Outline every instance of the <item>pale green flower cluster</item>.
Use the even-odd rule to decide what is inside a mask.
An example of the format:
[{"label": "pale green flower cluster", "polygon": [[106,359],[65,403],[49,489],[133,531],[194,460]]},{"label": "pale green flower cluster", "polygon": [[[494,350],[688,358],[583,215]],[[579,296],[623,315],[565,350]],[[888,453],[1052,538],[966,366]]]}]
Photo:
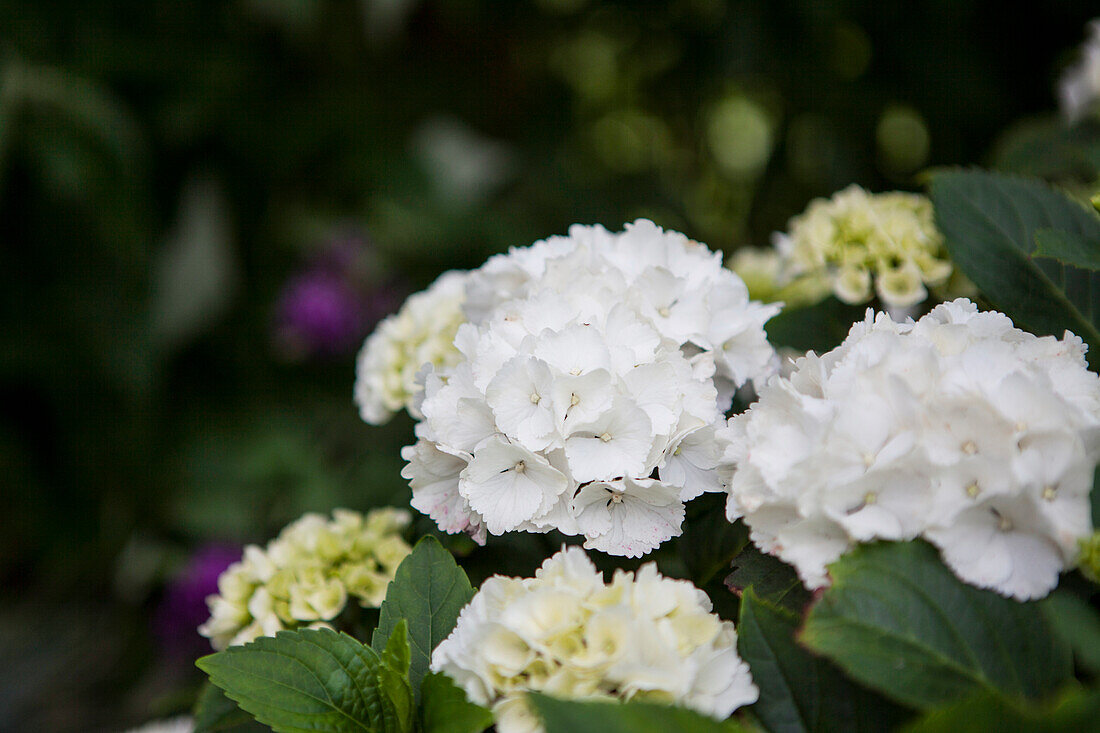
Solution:
[{"label": "pale green flower cluster", "polygon": [[415,418],[420,417],[417,405],[423,390],[416,377],[425,364],[431,364],[436,368],[454,366],[462,356],[453,342],[459,326],[467,321],[463,310],[467,272],[449,271],[440,276],[428,289],[410,296],[399,311],[383,320],[365,342],[357,358],[354,397],[363,420],[378,426],[388,421],[394,413],[404,408]]},{"label": "pale green flower cluster", "polygon": [[402,560],[412,551],[400,533],[410,523],[409,511],[383,507],[364,515],[353,511],[337,509],[331,521],[319,514],[307,514],[289,525],[265,548],[246,546],[243,559],[231,566],[218,578],[219,593],[206,598],[212,617],[198,629],[217,650],[249,642],[261,636],[272,636],[282,629],[326,625],[342,612],[351,596],[361,607],[378,607],[385,598],[387,587]]},{"label": "pale green flower cluster", "polygon": [[751,299],[767,303],[782,302],[788,309],[818,303],[831,293],[830,281],[823,272],[794,277],[789,274],[784,259],[776,249],[748,247],[736,250],[728,265],[745,283]]},{"label": "pale green flower cluster", "polygon": [[433,652],[431,669],[448,674],[473,702],[491,707],[499,733],[534,733],[543,727],[526,703],[525,692],[538,691],[565,699],[644,700],[681,705],[723,720],[736,708],[754,702],[759,695],[747,665],[737,654],[735,627],[711,612],[711,604],[705,593],[686,581],[662,577],[651,562],[634,573],[617,569],[609,585],[581,548],[570,547],[547,559],[533,578],[491,577],[463,610],[452,633]]},{"label": "pale green flower cluster", "polygon": [[928,298],[928,288],[946,285],[954,270],[945,250],[943,237],[934,224],[932,203],[923,195],[898,192],[872,194],[857,185],[852,185],[828,199],[813,200],[804,213],[791,220],[788,234],[778,234],[775,241],[780,273],[776,281],[784,290],[800,287],[808,291],[827,287],[843,302],[851,304],[866,303],[875,295],[890,309],[904,309],[915,305]]}]

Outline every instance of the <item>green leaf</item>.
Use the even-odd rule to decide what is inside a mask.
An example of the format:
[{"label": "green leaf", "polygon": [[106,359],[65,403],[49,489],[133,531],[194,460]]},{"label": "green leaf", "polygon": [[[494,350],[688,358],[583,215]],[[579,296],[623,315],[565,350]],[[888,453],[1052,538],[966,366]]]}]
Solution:
[{"label": "green leaf", "polygon": [[1096,164],[1090,151],[1092,134],[1085,126],[1067,126],[1059,114],[1053,113],[1017,121],[1005,131],[995,143],[991,157],[993,167],[1001,171],[1051,180],[1094,180],[1096,173]]},{"label": "green leaf", "polygon": [[434,537],[426,536],[418,542],[413,551],[398,567],[395,578],[388,588],[386,598],[380,609],[379,623],[372,638],[372,647],[377,651],[383,650],[399,619],[407,620],[411,650],[409,679],[418,700],[419,685],[429,668],[431,652],[453,629],[460,611],[474,595],[474,591],[465,573]]},{"label": "green leaf", "polygon": [[748,530],[742,521],[731,524],[726,518],[724,510],[725,494],[711,494],[700,497],[689,505],[689,517],[684,523],[682,534],[678,541],[678,547],[692,581],[699,587],[704,586],[721,571],[729,567],[731,561],[748,543]]},{"label": "green leaf", "polygon": [[1089,344],[1090,364],[1100,364],[1100,275],[1045,258],[1033,259],[1036,230],[1055,229],[1065,233],[1067,237],[1093,241],[1100,237],[1100,222],[1094,214],[1040,182],[977,171],[954,170],[934,175],[931,190],[938,225],[944,235],[953,262],[968,276],[996,308],[1006,313],[1020,326],[1041,335],[1052,334],[1059,336],[1068,328]]},{"label": "green leaf", "polygon": [[1036,246],[1032,256],[1053,259],[1063,264],[1094,271],[1100,270],[1100,231],[1095,232],[1091,239],[1065,231],[1054,229],[1038,229],[1035,233]]},{"label": "green leaf", "polygon": [[733,720],[720,722],[688,709],[643,702],[618,703],[614,702],[584,702],[560,700],[537,693],[529,693],[528,700],[542,719],[547,733],[578,733],[582,731],[598,731],[602,733],[667,733],[672,730],[681,733],[735,733],[745,729]]},{"label": "green leaf", "polygon": [[240,708],[236,703],[225,696],[221,689],[207,681],[201,690],[193,713],[194,725],[194,733],[253,733],[269,730],[254,720],[253,716]]},{"label": "green leaf", "polygon": [[751,710],[771,733],[798,733],[814,731],[873,731],[892,730],[912,713],[849,681],[829,662],[811,654],[795,642],[794,635],[801,621],[798,615],[760,599],[750,586],[742,597],[740,621],[738,628],[738,653],[750,666],[754,681],[760,690],[760,697]]},{"label": "green leaf", "polygon": [[408,625],[406,619],[402,618],[397,622],[392,631],[381,654],[383,662],[391,669],[404,676],[408,676],[411,660],[411,654],[408,636]]},{"label": "green leaf", "polygon": [[732,572],[725,578],[725,585],[733,592],[739,595],[751,585],[757,597],[799,612],[810,599],[810,595],[803,585],[792,567],[775,557],[760,551],[755,545],[749,544],[732,561]]},{"label": "green leaf", "polygon": [[1039,699],[1052,692],[1072,676],[1070,649],[1052,633],[1038,603],[1019,603],[960,582],[941,561],[935,549],[927,543],[917,541],[905,543],[881,543],[861,546],[829,566],[833,584],[812,607],[799,640],[837,664],[856,680],[901,703],[925,710],[982,690]]},{"label": "green leaf", "polygon": [[1075,658],[1081,667],[1095,674],[1100,674],[1100,613],[1086,601],[1064,589],[1058,589],[1040,603],[1046,618],[1056,634],[1072,649]]},{"label": "green leaf", "polygon": [[956,733],[961,730],[970,733],[1077,733],[1095,729],[1100,716],[1100,692],[1072,688],[1052,705],[1030,705],[1007,699],[989,692],[980,693],[954,705],[933,712],[906,729],[906,733]]},{"label": "green leaf", "polygon": [[492,725],[493,717],[489,710],[468,701],[464,692],[454,684],[450,678],[440,673],[428,673],[423,680],[421,690],[421,715],[422,729],[424,733],[479,733]]},{"label": "green leaf", "polygon": [[411,730],[414,707],[414,694],[409,680],[410,650],[406,619],[401,619],[396,624],[381,655],[382,664],[377,675],[380,688],[392,705],[396,719],[396,725],[399,730]]},{"label": "green leaf", "polygon": [[785,309],[767,322],[765,328],[769,341],[777,346],[785,346],[801,351],[813,350],[821,354],[836,347],[846,338],[853,322],[863,319],[867,307],[848,305],[831,296],[819,303],[801,308]]},{"label": "green leaf", "polygon": [[408,733],[411,729],[411,719],[402,720],[400,710],[383,690],[379,675],[392,674],[373,650],[349,636],[326,629],[279,632],[275,637],[262,637],[251,643],[201,658],[197,664],[228,697],[278,733],[303,733],[307,731],[375,731],[379,733]]}]

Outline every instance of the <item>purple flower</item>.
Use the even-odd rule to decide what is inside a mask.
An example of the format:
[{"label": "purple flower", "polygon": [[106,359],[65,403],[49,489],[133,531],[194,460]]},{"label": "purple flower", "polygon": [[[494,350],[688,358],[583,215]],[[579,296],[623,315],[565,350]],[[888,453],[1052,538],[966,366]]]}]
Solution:
[{"label": "purple flower", "polygon": [[275,334],[277,345],[286,358],[299,359],[315,356],[336,356],[348,353],[357,347],[378,319],[393,309],[396,299],[396,288],[387,283],[374,257],[368,240],[358,235],[345,233],[333,236],[325,248],[318,252],[301,272],[290,279],[284,287],[276,309]]},{"label": "purple flower", "polygon": [[241,560],[243,550],[238,546],[223,544],[210,544],[198,549],[168,583],[155,616],[155,632],[162,645],[167,658],[192,660],[196,655],[208,650],[208,642],[198,634],[197,629],[209,616],[205,597],[217,593],[217,579],[232,563]]},{"label": "purple flower", "polygon": [[312,270],[292,279],[285,288],[278,307],[277,322],[277,337],[289,355],[332,354],[344,353],[359,342],[364,335],[367,314],[364,299],[341,275],[324,270]]}]

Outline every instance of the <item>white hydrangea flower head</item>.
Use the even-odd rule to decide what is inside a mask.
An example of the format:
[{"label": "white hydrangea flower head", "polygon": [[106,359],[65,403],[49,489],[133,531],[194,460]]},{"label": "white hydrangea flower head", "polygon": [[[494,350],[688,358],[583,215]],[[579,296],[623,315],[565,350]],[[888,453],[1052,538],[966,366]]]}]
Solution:
[{"label": "white hydrangea flower head", "polygon": [[453,343],[455,332],[465,320],[462,309],[465,296],[465,272],[449,271],[440,276],[429,288],[408,298],[399,312],[384,319],[366,340],[357,358],[354,398],[363,420],[374,425],[384,424],[398,411],[403,408],[416,418],[420,416],[416,404],[421,391],[417,376],[426,363],[438,368],[455,365],[460,356]]},{"label": "white hydrangea flower head", "polygon": [[404,449],[405,476],[413,488],[412,506],[432,517],[445,532],[467,532],[477,540],[511,531],[557,531],[586,537],[586,547],[620,555],[641,556],[680,532],[685,502],[705,491],[722,491],[714,434],[737,386],[771,375],[778,363],[762,326],[780,307],[750,302],[743,281],[721,266],[719,255],[675,232],[664,232],[649,221],[638,221],[615,235],[600,227],[573,226],[568,237],[555,237],[492,259],[468,276],[466,307],[470,321],[459,327],[454,342],[463,359],[451,369],[432,369],[426,376],[417,443]]},{"label": "white hydrangea flower head", "polygon": [[218,579],[219,593],[206,598],[212,616],[198,630],[218,650],[247,643],[261,636],[272,636],[282,629],[325,626],[343,612],[350,598],[363,607],[379,607],[398,566],[412,549],[400,534],[412,519],[408,510],[381,508],[370,511],[366,516],[354,511],[336,509],[331,520],[319,514],[307,514],[286,527],[266,548],[247,545],[242,560],[230,566]]},{"label": "white hydrangea flower head", "polygon": [[541,732],[541,723],[525,702],[525,692],[537,691],[568,699],[649,700],[685,706],[718,719],[726,719],[736,708],[753,702],[759,697],[747,664],[737,655],[735,627],[712,613],[708,596],[687,581],[662,577],[651,562],[634,573],[617,570],[609,585],[581,549],[570,546],[546,560],[533,578],[490,577],[460,614],[456,628],[433,652],[431,670],[448,674],[473,702],[492,708],[500,733]]},{"label": "white hydrangea flower head", "polygon": [[796,362],[789,376],[772,378],[750,410],[733,418],[718,433],[723,452],[719,467],[729,485],[728,519],[744,517],[756,545],[792,564],[810,589],[828,585],[826,566],[860,541],[925,539],[938,546],[947,565],[964,581],[1019,599],[1041,598],[1056,585],[1059,572],[1076,559],[1079,541],[1092,531],[1089,496],[1094,468],[1100,455],[1100,378],[1086,368],[1084,343],[1074,335],[1038,337],[1015,328],[1009,318],[997,312],[982,312],[967,299],[941,304],[917,322],[900,323],[870,310],[839,347],[821,357],[811,353]]},{"label": "white hydrangea flower head", "polygon": [[1080,56],[1077,63],[1066,69],[1059,82],[1059,95],[1062,114],[1070,124],[1075,123],[1095,108],[1100,96],[1100,18],[1090,21],[1087,27],[1088,35],[1080,50]]},{"label": "white hydrangea flower head", "polygon": [[788,234],[776,233],[774,243],[782,265],[777,297],[787,294],[803,301],[825,294],[821,286],[828,286],[839,300],[851,304],[866,303],[876,296],[890,309],[902,310],[913,306],[928,298],[928,288],[945,285],[952,274],[952,266],[947,256],[942,235],[934,225],[932,204],[925,196],[900,192],[872,194],[854,184],[829,198],[813,200],[804,212],[790,220]]}]

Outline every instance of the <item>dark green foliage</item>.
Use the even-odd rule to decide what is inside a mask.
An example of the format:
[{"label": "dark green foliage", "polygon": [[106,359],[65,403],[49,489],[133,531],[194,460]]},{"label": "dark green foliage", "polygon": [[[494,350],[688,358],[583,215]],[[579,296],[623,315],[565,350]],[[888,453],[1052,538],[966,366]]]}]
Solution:
[{"label": "dark green foliage", "polygon": [[832,585],[812,607],[798,641],[834,662],[855,680],[903,704],[927,710],[982,691],[1041,700],[1072,679],[1070,648],[1051,629],[1038,602],[1020,603],[960,582],[944,564],[933,547],[921,541],[862,545],[829,566]]},{"label": "dark green foliage", "polygon": [[588,702],[566,701],[539,694],[531,694],[528,698],[542,719],[547,733],[576,733],[583,730],[599,731],[603,733],[666,733],[670,731],[679,731],[683,733],[736,733],[746,730],[733,720],[719,722],[688,709],[638,702],[622,704],[611,702]]},{"label": "dark green foliage", "polygon": [[1036,236],[1045,252],[1059,253],[1071,264],[1100,243],[1100,219],[1097,214],[1037,181],[975,171],[944,171],[934,176],[931,191],[938,225],[944,234],[952,261],[972,280],[995,307],[1010,316],[1017,325],[1040,335],[1053,334],[1060,337],[1067,328],[1082,338],[1090,346],[1089,357],[1093,366],[1100,357],[1100,274],[1036,254]]},{"label": "dark green foliage", "polygon": [[754,545],[749,544],[732,561],[732,571],[725,579],[725,584],[733,593],[742,594],[745,589],[751,587],[757,597],[799,612],[809,599],[810,595],[803,585],[792,567],[775,557],[762,552]]},{"label": "dark green foliage", "polygon": [[437,673],[428,673],[423,680],[421,690],[421,728],[427,733],[479,733],[492,725],[492,716],[491,712],[468,701],[464,692],[460,689],[445,675]]},{"label": "dark green foliage", "polygon": [[198,665],[227,696],[278,733],[303,733],[307,731],[373,731],[377,733],[409,733],[414,728],[412,692],[405,677],[406,670],[390,665],[408,661],[408,644],[403,638],[405,625],[395,627],[393,646],[387,648],[382,656],[348,636],[324,629],[281,632],[274,637],[262,637],[242,647],[234,647],[200,659]]},{"label": "dark green foliage", "polygon": [[977,694],[961,702],[928,714],[925,718],[904,729],[906,733],[951,733],[962,730],[972,733],[1079,733],[1095,730],[1100,716],[1100,692],[1080,689],[1072,689],[1053,702],[1041,705],[1015,702],[988,692]]},{"label": "dark green foliage", "polygon": [[372,647],[379,652],[386,646],[394,628],[403,621],[407,623],[411,654],[410,680],[414,691],[418,690],[421,681],[428,672],[432,650],[451,633],[461,609],[473,598],[474,591],[465,573],[434,537],[428,536],[418,542],[412,553],[398,567],[395,579],[389,586],[386,598],[380,610],[379,624],[373,635]]},{"label": "dark green foliage", "polygon": [[892,730],[912,713],[870,692],[847,679],[835,666],[800,646],[794,637],[801,621],[800,617],[789,611],[759,598],[751,587],[743,593],[738,631],[738,653],[752,668],[754,682],[760,690],[760,698],[750,709],[771,733],[809,733],[813,731],[877,731]]},{"label": "dark green foliage", "polygon": [[227,697],[219,687],[207,682],[203,687],[193,712],[194,726],[194,733],[255,733],[269,729],[256,722],[252,715],[240,708],[237,703]]}]

